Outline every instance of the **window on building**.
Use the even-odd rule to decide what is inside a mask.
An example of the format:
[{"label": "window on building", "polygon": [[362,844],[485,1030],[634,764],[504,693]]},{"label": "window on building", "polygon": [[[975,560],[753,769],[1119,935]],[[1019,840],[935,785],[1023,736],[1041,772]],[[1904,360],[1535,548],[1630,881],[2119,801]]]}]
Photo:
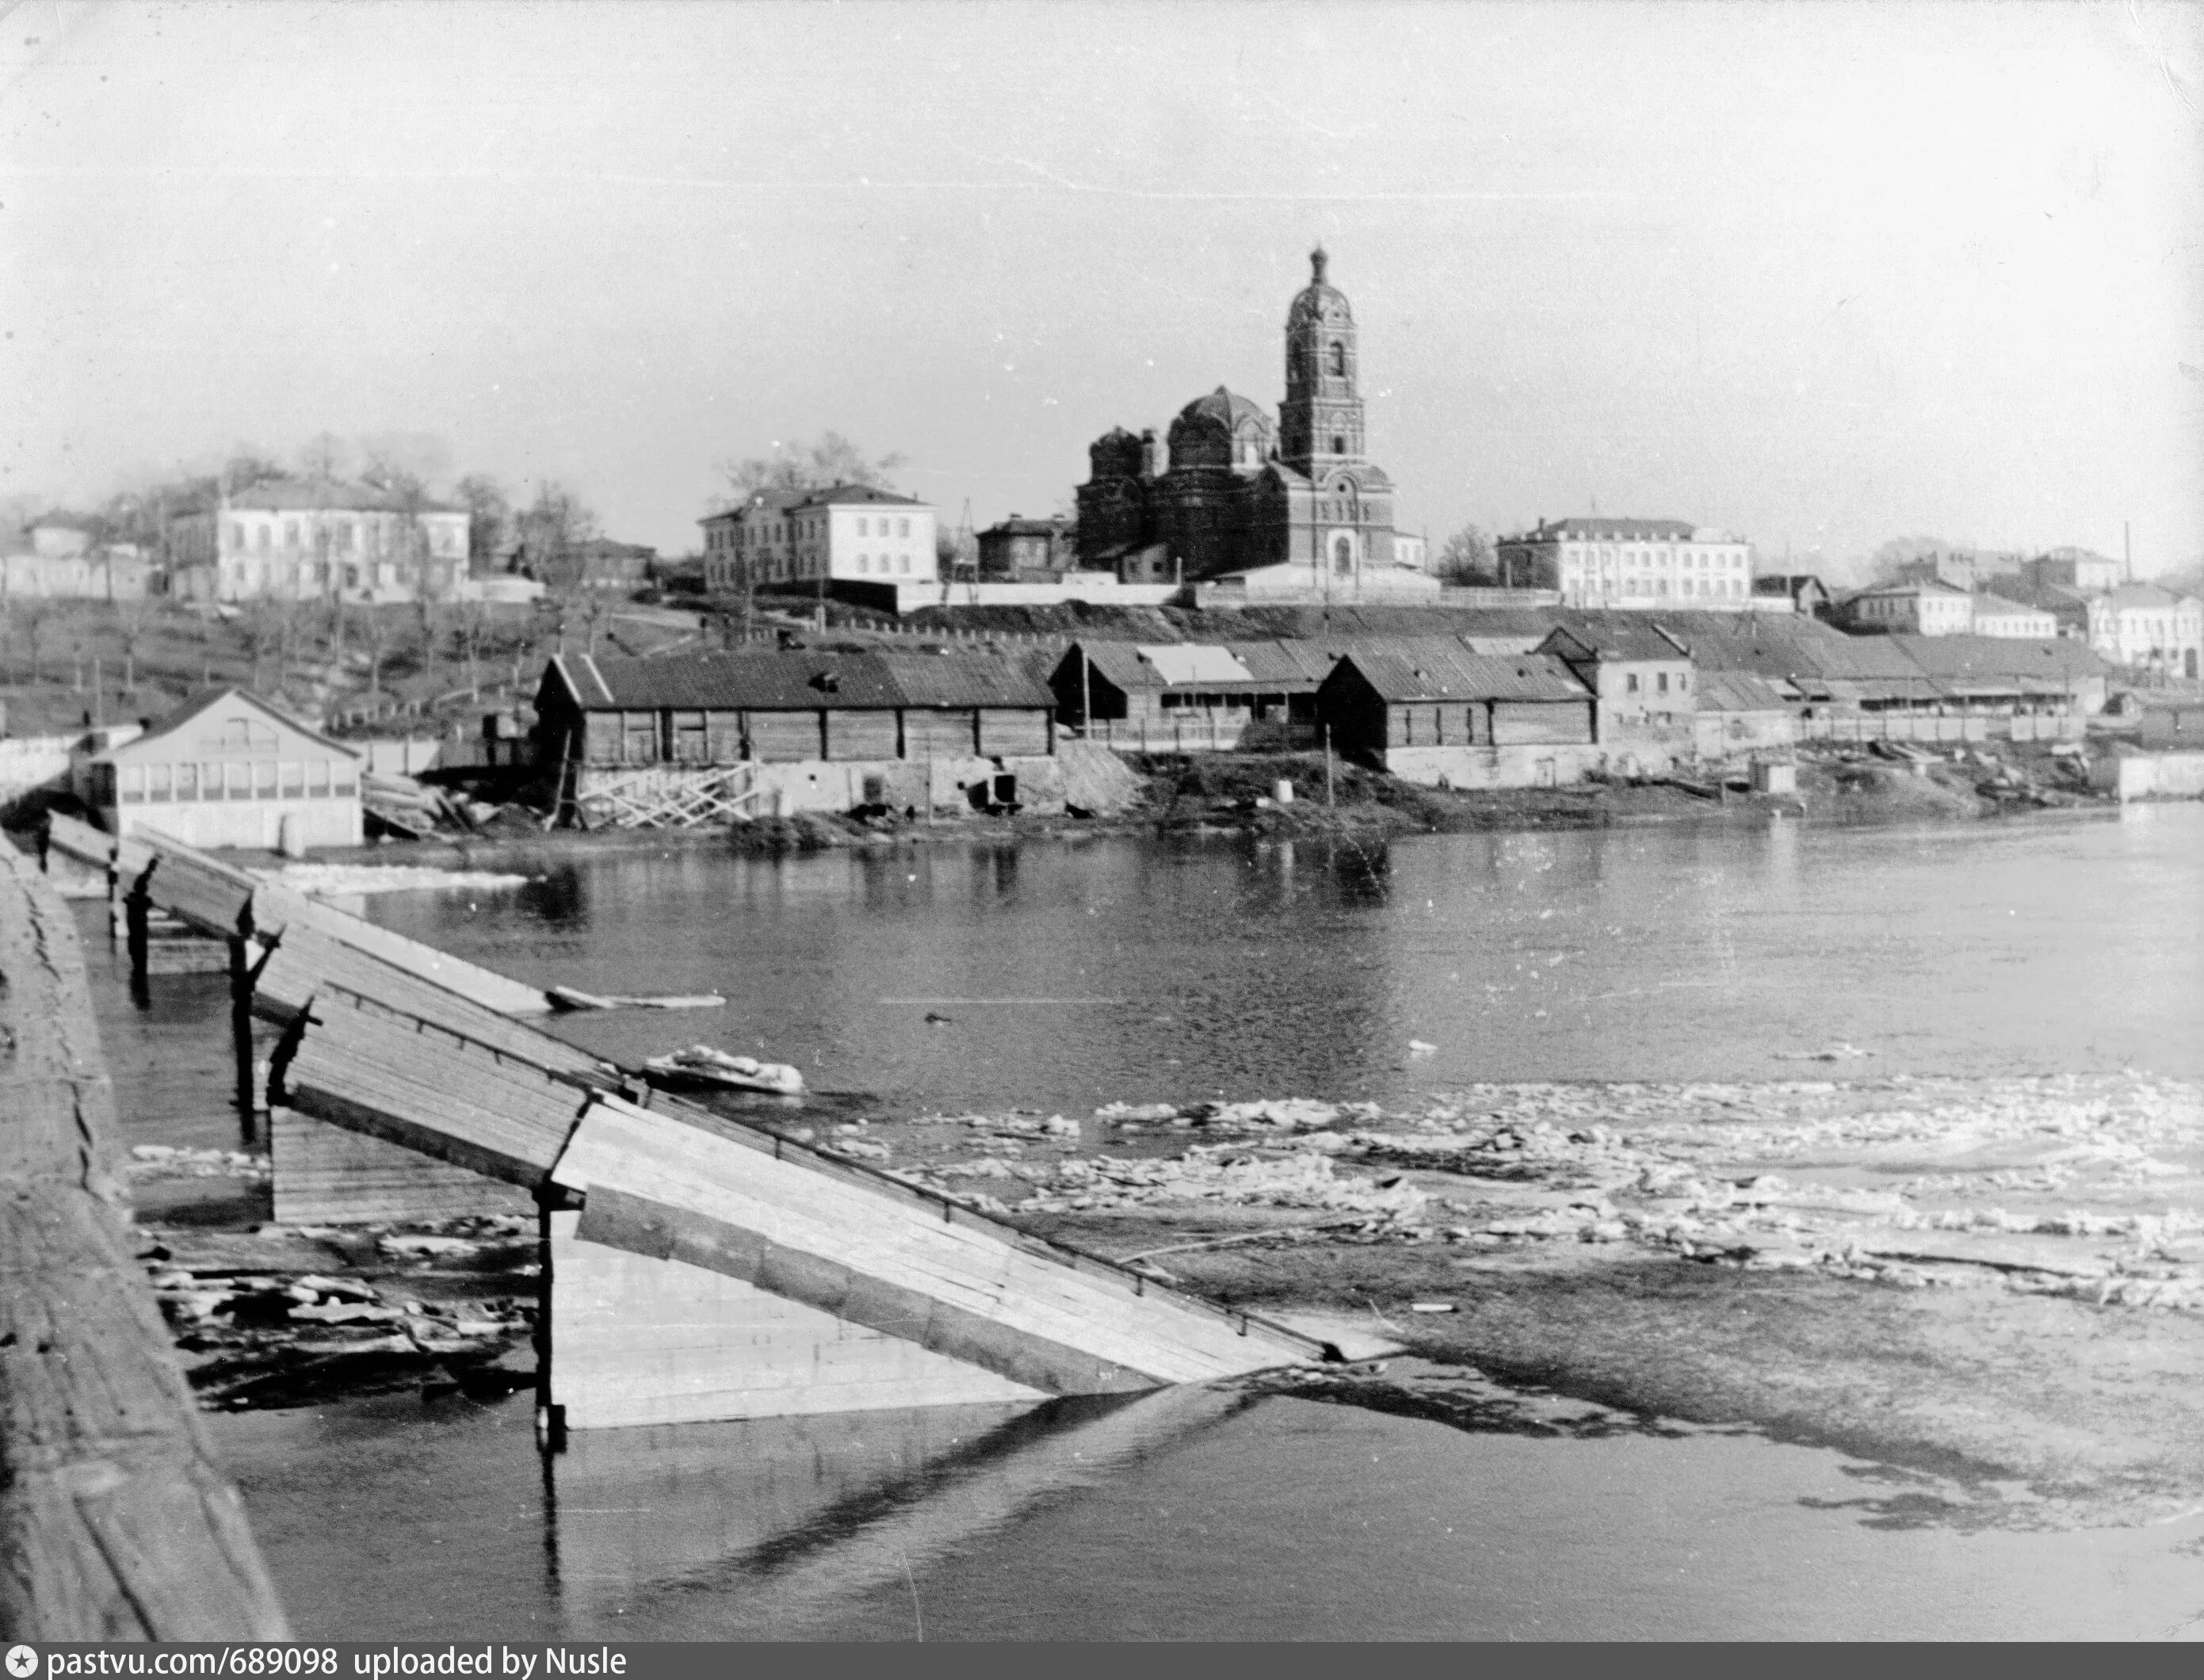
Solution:
[{"label": "window on building", "polygon": [[327,797],[329,792],[330,782],[330,766],[327,760],[312,760],[306,764],[306,796],[311,797]]},{"label": "window on building", "polygon": [[285,761],[281,763],[278,791],[281,797],[287,799],[304,797],[304,761]]},{"label": "window on building", "polygon": [[197,800],[198,796],[198,766],[194,763],[185,763],[175,766],[175,799],[179,802]]},{"label": "window on building", "polygon": [[199,785],[200,797],[204,800],[218,800],[223,797],[223,767],[221,764],[203,762],[200,766]]},{"label": "window on building", "polygon": [[1334,377],[1344,377],[1347,370],[1344,341],[1334,340],[1330,343],[1329,353],[1330,375]]},{"label": "window on building", "polygon": [[1626,693],[1637,694],[1640,688],[1640,679],[1638,673],[1626,673]]},{"label": "window on building", "polygon": [[1342,435],[1336,435],[1331,438],[1331,453],[1336,455],[1344,455],[1347,452],[1345,441]]},{"label": "window on building", "polygon": [[357,778],[355,766],[351,761],[341,761],[334,766],[331,772],[331,784],[333,795],[337,797],[352,797],[357,793]]},{"label": "window on building", "polygon": [[861,553],[856,558],[857,570],[861,575],[868,574],[869,571],[869,565],[868,557]]},{"label": "window on building", "polygon": [[910,533],[910,522],[907,517],[897,520],[897,535],[900,538],[907,538]]},{"label": "window on building", "polygon": [[230,801],[248,800],[252,797],[252,766],[250,763],[228,760],[224,765],[225,796]]},{"label": "window on building", "polygon": [[856,534],[862,537],[868,534],[867,519],[862,517],[859,517],[856,521]]},{"label": "window on building", "polygon": [[144,802],[145,796],[145,772],[142,766],[121,766],[118,772],[119,801],[122,803]]},{"label": "window on building", "polygon": [[907,553],[899,557],[898,561],[898,571],[907,575],[910,570],[910,558]]}]

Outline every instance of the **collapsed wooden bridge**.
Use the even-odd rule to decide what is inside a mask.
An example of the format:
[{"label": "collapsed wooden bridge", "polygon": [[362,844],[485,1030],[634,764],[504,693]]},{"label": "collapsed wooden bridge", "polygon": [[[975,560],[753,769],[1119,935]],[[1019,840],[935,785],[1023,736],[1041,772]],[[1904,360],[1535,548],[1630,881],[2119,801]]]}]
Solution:
[{"label": "collapsed wooden bridge", "polygon": [[[266,1082],[280,1218],[298,1217],[299,1199],[331,1223],[422,1216],[418,1207],[478,1207],[488,1180],[536,1210],[543,1259],[537,1345],[540,1415],[549,1429],[1141,1391],[1338,1356],[1321,1340],[1158,1284],[1138,1270],[1042,1239],[954,1198],[651,1090],[638,1079],[529,1024],[548,1007],[544,994],[153,835],[121,841],[56,817],[49,843],[108,873],[131,927],[157,909],[229,944],[240,1105],[259,1105],[250,1022],[256,1017],[280,1028]],[[341,1134],[361,1153],[331,1153],[326,1139]]]}]

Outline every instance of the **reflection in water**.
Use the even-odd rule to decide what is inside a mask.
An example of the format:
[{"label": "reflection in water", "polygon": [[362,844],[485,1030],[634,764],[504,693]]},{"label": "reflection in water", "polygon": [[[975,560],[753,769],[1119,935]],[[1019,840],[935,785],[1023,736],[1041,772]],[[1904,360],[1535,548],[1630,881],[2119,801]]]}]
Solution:
[{"label": "reflection in water", "polygon": [[[1877,1052],[1869,1072],[1970,1075],[2145,1069],[2204,1073],[2204,1043],[2192,1032],[2204,892],[2191,860],[2204,840],[2204,807],[2132,807],[2118,819],[1877,831],[1721,828],[1413,837],[1382,847],[1181,838],[1007,848],[939,847],[749,860],[707,849],[562,860],[548,880],[501,895],[376,895],[370,915],[530,981],[609,992],[723,992],[730,1007],[706,1016],[636,1013],[561,1020],[557,1028],[595,1051],[633,1062],[706,1036],[730,1049],[799,1063],[815,1091],[874,1093],[881,1109],[1030,1106],[1074,1115],[1110,1103],[1300,1096],[1387,1101],[1473,1081],[1551,1079],[1695,1080],[1783,1077],[1792,1056],[1843,1039]],[[1411,1064],[1412,1038],[1438,1048]]]},{"label": "reflection in water", "polygon": [[2141,1529],[2034,1532],[1976,1521],[1959,1496],[1907,1473],[1748,1434],[1564,1417],[1548,1429],[1510,1405],[1420,1412],[1199,1386],[1097,1403],[881,1412],[576,1434],[566,1455],[536,1460],[526,1396],[486,1406],[387,1399],[301,1412],[232,1414],[208,1418],[300,1636],[310,1639],[894,1638],[1053,1638],[2098,1636],[2159,1633],[2193,1614],[2193,1558],[2204,1517]]}]

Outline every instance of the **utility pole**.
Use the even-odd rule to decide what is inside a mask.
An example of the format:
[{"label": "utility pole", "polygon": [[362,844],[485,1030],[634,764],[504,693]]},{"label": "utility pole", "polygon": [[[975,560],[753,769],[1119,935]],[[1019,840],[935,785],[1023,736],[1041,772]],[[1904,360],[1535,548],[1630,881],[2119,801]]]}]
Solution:
[{"label": "utility pole", "polygon": [[1081,722],[1082,738],[1092,739],[1092,709],[1091,667],[1087,649],[1083,642],[1080,646],[1081,663],[1081,695],[1082,701]]},{"label": "utility pole", "polygon": [[1325,801],[1327,808],[1332,807],[1335,802],[1334,788],[1333,760],[1330,725],[1326,723],[1321,726],[1324,755],[1325,788]]}]

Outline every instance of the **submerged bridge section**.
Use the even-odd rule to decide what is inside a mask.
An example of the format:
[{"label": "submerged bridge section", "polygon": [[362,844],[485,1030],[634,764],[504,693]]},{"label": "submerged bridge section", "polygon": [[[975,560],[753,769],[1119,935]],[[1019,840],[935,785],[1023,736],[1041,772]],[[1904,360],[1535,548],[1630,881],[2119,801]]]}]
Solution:
[{"label": "submerged bridge section", "polygon": [[286,1195],[285,1139],[299,1115],[353,1134],[370,1151],[356,1173],[324,1169],[311,1194],[319,1218],[345,1218],[347,1194],[365,1187],[348,1217],[377,1218],[380,1174],[407,1158],[514,1186],[539,1210],[546,1278],[539,1329],[539,1398],[548,1422],[576,1428],[1145,1391],[1336,1356],[1322,1340],[1160,1285],[1137,1271],[1038,1238],[954,1199],[673,1098],[528,1023],[543,993],[391,934],[170,842],[63,831],[52,842],[78,855],[106,853],[119,892],[232,942],[243,1103],[252,1016],[281,1028],[269,1079],[280,1214]]}]

